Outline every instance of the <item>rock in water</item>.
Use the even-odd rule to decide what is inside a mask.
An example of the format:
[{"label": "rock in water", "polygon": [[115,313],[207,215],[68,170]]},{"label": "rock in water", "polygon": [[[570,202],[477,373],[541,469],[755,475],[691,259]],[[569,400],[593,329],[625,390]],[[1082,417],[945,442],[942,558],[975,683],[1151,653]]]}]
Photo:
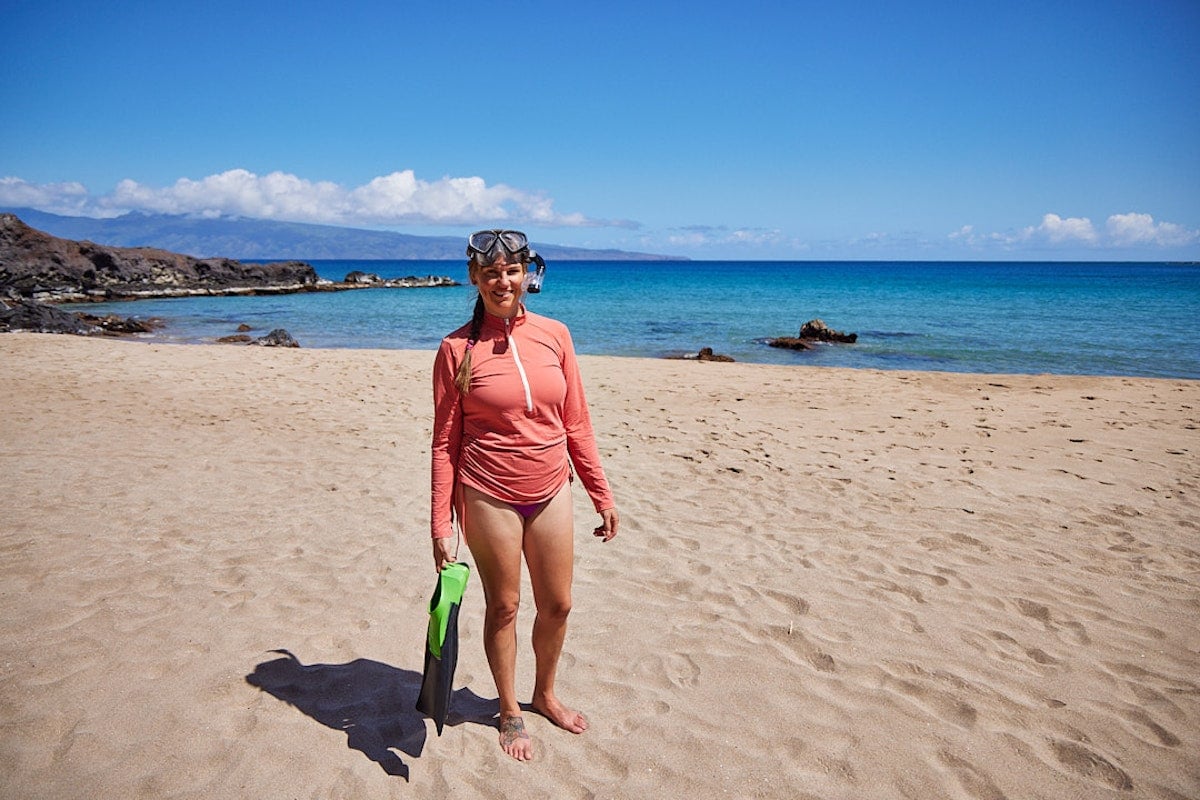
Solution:
[{"label": "rock in water", "polygon": [[136,334],[151,333],[165,326],[165,322],[160,318],[154,317],[143,319],[131,317],[126,318],[113,314],[101,316],[94,315],[83,312],[74,312],[85,323],[99,327],[109,334]]},{"label": "rock in water", "polygon": [[732,363],[734,359],[727,355],[719,354],[715,354],[712,347],[702,347],[695,358],[697,361],[708,361]]},{"label": "rock in water", "polygon": [[848,334],[830,329],[821,319],[813,319],[803,324],[799,331],[799,335],[795,337],[777,337],[764,340],[770,347],[798,350],[808,350],[813,348],[812,342],[825,342],[854,343],[857,339],[857,333]]},{"label": "rock in water", "polygon": [[797,338],[804,340],[815,340],[827,342],[854,343],[857,339],[857,333],[848,334],[830,329],[821,319],[814,319],[802,324]]},{"label": "rock in water", "polygon": [[806,350],[811,349],[811,345],[806,340],[795,337],[778,337],[767,340],[767,344],[772,347],[785,349],[800,350]]},{"label": "rock in water", "polygon": [[284,329],[275,329],[266,335],[254,340],[254,344],[263,346],[284,347],[300,347],[299,343]]}]

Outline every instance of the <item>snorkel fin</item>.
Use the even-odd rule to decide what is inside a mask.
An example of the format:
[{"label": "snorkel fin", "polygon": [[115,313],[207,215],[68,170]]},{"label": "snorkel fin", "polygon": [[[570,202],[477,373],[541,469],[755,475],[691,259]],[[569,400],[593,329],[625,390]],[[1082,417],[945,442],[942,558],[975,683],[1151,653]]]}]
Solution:
[{"label": "snorkel fin", "polygon": [[534,251],[530,249],[529,254],[531,262],[537,265],[537,270],[529,275],[526,282],[526,291],[532,294],[540,293],[543,283],[546,264],[543,258]]}]

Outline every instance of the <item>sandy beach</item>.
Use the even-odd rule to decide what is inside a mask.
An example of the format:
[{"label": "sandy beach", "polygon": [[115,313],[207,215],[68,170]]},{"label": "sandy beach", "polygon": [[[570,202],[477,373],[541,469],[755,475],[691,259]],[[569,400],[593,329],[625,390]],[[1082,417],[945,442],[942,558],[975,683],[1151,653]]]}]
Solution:
[{"label": "sandy beach", "polygon": [[[1121,378],[885,372],[587,357],[581,359],[600,448],[623,515],[622,535],[605,545],[588,535],[596,517],[578,486],[576,600],[560,676],[560,694],[591,717],[591,731],[576,737],[528,714],[538,756],[526,765],[507,760],[496,744],[495,695],[480,642],[483,598],[475,575],[465,598],[454,714],[442,737],[413,709],[422,665],[425,607],[434,579],[428,534],[428,443],[431,419],[428,352],[162,345],[64,336],[0,335],[0,727],[0,798],[847,798],[1045,798],[1200,798],[1200,382]],[[527,640],[533,601],[526,591],[517,687],[527,695],[534,674]]]}]

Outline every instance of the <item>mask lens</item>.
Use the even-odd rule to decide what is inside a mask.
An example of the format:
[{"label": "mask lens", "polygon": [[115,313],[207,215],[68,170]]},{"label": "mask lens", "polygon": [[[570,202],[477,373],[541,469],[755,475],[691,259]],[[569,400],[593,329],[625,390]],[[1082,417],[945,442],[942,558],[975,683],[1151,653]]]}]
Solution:
[{"label": "mask lens", "polygon": [[486,254],[495,246],[497,239],[497,232],[493,231],[480,231],[471,235],[469,239],[469,245],[473,250],[482,254]]},{"label": "mask lens", "polygon": [[499,236],[506,250],[511,254],[517,253],[525,249],[528,245],[528,240],[524,233],[510,230],[500,232]]},{"label": "mask lens", "polygon": [[501,247],[510,256],[518,255],[528,250],[528,239],[523,232],[512,230],[501,230],[496,229],[475,232],[469,236],[467,254],[473,257],[475,253],[486,259],[494,259],[499,255],[498,251]]}]

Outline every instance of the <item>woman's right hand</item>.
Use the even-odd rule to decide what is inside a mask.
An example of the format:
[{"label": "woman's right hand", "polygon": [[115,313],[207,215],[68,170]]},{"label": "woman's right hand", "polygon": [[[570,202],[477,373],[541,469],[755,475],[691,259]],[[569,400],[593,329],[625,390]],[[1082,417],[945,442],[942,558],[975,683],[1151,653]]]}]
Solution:
[{"label": "woman's right hand", "polygon": [[436,570],[439,574],[445,565],[456,561],[453,550],[453,540],[449,537],[444,538],[436,538],[432,540],[433,556]]}]

